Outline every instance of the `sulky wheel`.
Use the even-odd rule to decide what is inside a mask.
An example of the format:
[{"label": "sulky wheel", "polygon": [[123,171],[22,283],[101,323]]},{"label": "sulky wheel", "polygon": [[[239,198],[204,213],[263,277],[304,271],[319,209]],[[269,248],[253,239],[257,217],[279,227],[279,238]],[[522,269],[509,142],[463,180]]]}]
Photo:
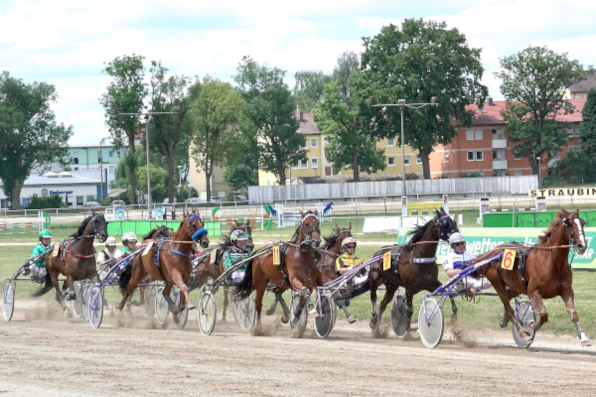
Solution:
[{"label": "sulky wheel", "polygon": [[391,311],[391,324],[395,334],[398,338],[402,338],[406,336],[408,322],[409,320],[406,308],[406,297],[401,294],[396,294],[394,297],[392,306]]},{"label": "sulky wheel", "polygon": [[290,317],[289,321],[291,329],[298,329],[298,337],[302,337],[307,325],[308,315],[306,307],[302,307],[301,315],[297,318],[296,318],[295,314],[300,304],[301,296],[300,294],[294,294],[291,301],[290,308]]},{"label": "sulky wheel", "polygon": [[[534,338],[534,331],[528,324],[531,320],[536,321],[535,311],[530,301],[525,299],[521,299],[517,302],[516,315],[517,320],[521,323],[523,328],[533,340]],[[517,328],[513,322],[511,322],[511,326],[513,338],[517,346],[521,348],[528,348],[531,344],[525,345],[523,338],[519,334]]]},{"label": "sulky wheel", "polygon": [[[87,321],[89,318],[88,304],[89,300],[90,288],[91,286],[89,282],[81,282],[81,287],[82,309],[82,315],[83,319]],[[102,303],[102,309],[103,307],[103,301]]]},{"label": "sulky wheel", "polygon": [[145,289],[145,298],[144,303],[145,311],[147,318],[151,318],[155,315],[156,311],[156,287],[153,285],[147,285]]},{"label": "sulky wheel", "polygon": [[438,306],[436,299],[428,298],[423,303],[420,309],[418,319],[419,331],[420,337],[424,345],[430,348],[436,347],[441,341],[444,329],[444,319],[441,306]]},{"label": "sulky wheel", "polygon": [[82,285],[81,281],[76,281],[73,283],[73,287],[75,294],[75,299],[72,303],[72,309],[73,313],[76,318],[80,318],[82,315],[83,305],[82,300],[83,302],[82,295]]},{"label": "sulky wheel", "polygon": [[88,320],[91,326],[95,329],[99,328],[101,324],[103,317],[103,305],[104,299],[103,295],[104,291],[99,285],[94,285],[89,288],[88,286]]},{"label": "sulky wheel", "polygon": [[9,280],[5,280],[4,284],[3,295],[3,314],[5,321],[10,321],[12,317],[14,311],[15,289],[13,283]]},{"label": "sulky wheel", "polygon": [[[172,317],[178,329],[183,329],[187,323],[188,315],[188,309],[186,304],[178,315]],[[181,295],[180,291],[178,287],[174,286],[172,289],[174,297],[174,302],[177,308],[181,299]]]},{"label": "sulky wheel", "polygon": [[235,316],[239,324],[243,331],[247,332],[251,330],[255,322],[256,317],[256,313],[255,300],[253,295],[239,301],[234,301],[233,306]]},{"label": "sulky wheel", "polygon": [[315,318],[315,330],[317,335],[321,338],[326,338],[332,330],[336,320],[337,312],[336,306],[332,298],[326,295],[320,295],[320,304],[321,312],[319,316]]},{"label": "sulky wheel", "polygon": [[163,292],[165,287],[162,286],[157,289],[155,299],[155,315],[157,320],[160,325],[164,324],[168,316],[169,310],[169,306],[167,302],[163,296]]},{"label": "sulky wheel", "polygon": [[197,319],[199,328],[202,334],[208,336],[213,332],[216,323],[217,311],[216,303],[214,299],[214,295],[212,293],[209,289],[202,289],[200,298],[197,307]]}]

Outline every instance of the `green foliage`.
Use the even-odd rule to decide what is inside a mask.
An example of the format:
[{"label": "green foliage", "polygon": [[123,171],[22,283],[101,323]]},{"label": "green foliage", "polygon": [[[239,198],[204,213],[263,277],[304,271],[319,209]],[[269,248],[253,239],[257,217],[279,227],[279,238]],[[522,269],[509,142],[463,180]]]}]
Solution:
[{"label": "green foliage", "polygon": [[582,150],[592,161],[592,162],[596,164],[596,88],[592,88],[588,93],[586,102],[584,105],[582,112],[582,121],[580,127],[580,142]]},{"label": "green foliage", "polygon": [[107,92],[101,96],[100,101],[105,110],[106,123],[116,150],[128,146],[129,158],[128,168],[134,171],[129,173],[130,187],[130,202],[136,202],[136,171],[134,138],[141,130],[143,123],[140,116],[123,116],[115,113],[114,108],[119,113],[137,113],[142,112],[144,106],[143,102],[148,92],[144,80],[145,69],[143,65],[144,57],[133,54],[132,56],[117,57],[112,61],[107,63],[103,72],[109,75],[112,79],[107,88]]},{"label": "green foliage", "polygon": [[476,171],[472,172],[466,173],[462,173],[460,174],[460,178],[474,178],[481,177],[485,176],[480,172]]},{"label": "green foliage", "polygon": [[338,171],[347,164],[351,164],[354,174],[354,181],[359,181],[359,171],[372,173],[385,168],[385,162],[382,150],[377,149],[375,143],[378,138],[370,124],[370,119],[366,113],[362,114],[359,108],[351,108],[345,103],[338,80],[325,86],[323,99],[315,110],[314,119],[322,133],[328,137],[325,154],[328,161],[332,163],[335,170]]},{"label": "green foliage", "polygon": [[[167,196],[168,172],[163,168],[158,167],[150,163],[151,194],[152,200],[155,202],[162,202]],[[137,188],[143,191],[145,195],[147,191],[147,165],[138,167],[136,171],[137,177]]]},{"label": "green foliage", "polygon": [[30,209],[41,209],[60,208],[65,206],[60,196],[59,195],[39,196],[34,194],[31,198],[29,205],[25,208]]},{"label": "green foliage", "polygon": [[[438,106],[427,107],[420,109],[404,109],[405,142],[421,154],[425,179],[430,179],[429,155],[437,144],[448,144],[457,133],[457,126],[451,121],[455,119],[466,125],[471,123],[473,113],[465,109],[468,104],[477,103],[482,106],[488,90],[480,81],[483,71],[480,57],[481,49],[469,47],[465,36],[456,29],[447,29],[445,22],[424,21],[420,19],[406,19],[400,28],[393,25],[385,26],[377,36],[363,39],[365,48],[361,58],[361,72],[353,74],[350,79],[351,94],[357,102],[369,97],[373,104],[386,103],[396,103],[398,99],[404,99],[409,103],[429,103],[432,97],[438,97]],[[389,107],[385,116],[377,110],[375,121],[388,138],[399,135],[401,127],[400,108]]]},{"label": "green foliage", "polygon": [[558,172],[558,176],[562,178],[568,183],[583,183],[596,181],[596,169],[594,166],[594,162],[593,157],[581,150],[577,151],[568,151],[563,158],[556,163],[555,168]]},{"label": "green foliage", "polygon": [[574,106],[563,99],[566,87],[583,80],[583,67],[575,60],[569,60],[566,53],[558,54],[544,47],[529,47],[513,55],[500,59],[502,71],[494,74],[503,81],[500,87],[505,98],[509,101],[503,114],[509,133],[509,140],[517,144],[513,150],[517,155],[527,158],[533,168],[533,173],[538,175],[538,166],[536,158],[546,153],[556,153],[567,141],[566,125],[555,120],[556,114],[569,114],[574,112]]},{"label": "green foliage", "polygon": [[239,190],[244,187],[258,185],[258,171],[259,149],[257,145],[256,137],[245,134],[240,134],[231,142],[226,163],[226,169],[223,177],[227,184],[234,190]]},{"label": "green foliage", "polygon": [[276,175],[280,184],[285,184],[286,172],[291,165],[307,159],[306,150],[302,149],[305,143],[305,138],[297,132],[299,126],[295,116],[295,108],[290,91],[283,81],[285,72],[277,68],[271,68],[259,65],[249,57],[244,57],[238,67],[238,73],[234,78],[245,101],[244,110],[245,117],[241,126],[241,131],[250,136],[258,136],[259,160],[260,168]]},{"label": "green foliage", "polygon": [[50,105],[57,101],[58,97],[54,86],[46,83],[39,83],[25,84],[22,80],[11,77],[8,72],[2,72],[0,77],[0,100],[0,178],[3,184],[3,189],[11,202],[13,209],[20,209],[20,195],[24,182],[34,168],[43,169],[50,163],[56,161],[65,163],[67,154],[67,141],[73,135],[72,127],[56,123],[54,113],[50,110]]}]

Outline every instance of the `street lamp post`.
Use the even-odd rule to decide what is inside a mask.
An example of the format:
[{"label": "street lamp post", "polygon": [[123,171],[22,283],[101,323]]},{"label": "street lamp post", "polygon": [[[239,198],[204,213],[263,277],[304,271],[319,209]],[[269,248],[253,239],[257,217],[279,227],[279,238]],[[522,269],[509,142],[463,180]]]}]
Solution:
[{"label": "street lamp post", "polygon": [[398,99],[398,104],[384,104],[370,105],[373,107],[382,107],[382,113],[386,112],[387,107],[399,107],[401,115],[401,136],[402,158],[402,195],[407,195],[406,188],[405,154],[404,127],[404,107],[415,109],[422,108],[428,106],[438,106],[437,97],[432,97],[430,103],[414,103],[406,104],[406,99]]},{"label": "street lamp post", "polygon": [[[104,141],[109,138],[105,137],[107,138],[102,138],[100,141],[100,150],[99,152],[100,156],[99,160],[100,164],[100,192],[100,206],[104,199],[104,196],[103,191],[104,193],[103,185],[104,187],[103,176],[103,158],[102,145]],[[106,183],[107,185],[107,180]]]},{"label": "street lamp post", "polygon": [[152,214],[151,210],[152,204],[152,200],[150,182],[150,167],[148,130],[148,121],[150,116],[153,115],[178,114],[179,109],[178,105],[174,107],[174,112],[150,112],[128,113],[119,113],[117,108],[112,108],[112,110],[116,115],[121,116],[145,116],[145,133],[147,153],[147,166],[146,164],[147,172],[147,186],[148,204],[147,202],[148,210],[148,219],[152,219]]}]

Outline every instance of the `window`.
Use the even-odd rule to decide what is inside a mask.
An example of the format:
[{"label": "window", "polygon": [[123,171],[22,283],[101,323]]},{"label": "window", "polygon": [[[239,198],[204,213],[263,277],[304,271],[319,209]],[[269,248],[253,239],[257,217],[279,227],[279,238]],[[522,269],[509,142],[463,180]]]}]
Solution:
[{"label": "window", "polygon": [[115,167],[109,167],[109,174],[114,174]]},{"label": "window", "polygon": [[493,129],[492,132],[492,139],[504,139],[505,137],[504,133],[504,129]]},{"label": "window", "polygon": [[305,139],[304,144],[302,147],[302,149],[308,149],[307,145],[307,141]]},{"label": "window", "polygon": [[474,140],[474,130],[466,130],[466,140]]},{"label": "window", "polygon": [[327,143],[328,141],[328,140],[327,136],[324,136],[323,138],[323,142]]},{"label": "window", "polygon": [[573,138],[574,136],[574,129],[575,128],[571,127],[567,129],[568,135],[569,138]]},{"label": "window", "polygon": [[293,165],[292,164],[292,169],[300,169],[300,164],[298,163]]},{"label": "window", "polygon": [[311,148],[317,148],[318,146],[318,142],[317,138],[311,138],[310,140]]},{"label": "window", "polygon": [[112,158],[113,156],[113,151],[109,151],[109,157]]},{"label": "window", "polygon": [[395,138],[388,138],[387,141],[387,146],[390,147],[394,147],[395,145]]},{"label": "window", "polygon": [[410,164],[410,156],[405,156],[404,158],[404,162],[405,166],[409,166]]},{"label": "window", "polygon": [[84,197],[82,196],[76,196],[76,201],[77,205],[83,205],[84,203]]},{"label": "window", "polygon": [[483,152],[481,151],[477,151],[476,154],[476,161],[482,161],[484,160],[483,156]]},{"label": "window", "polygon": [[387,156],[387,165],[390,166],[395,166],[395,157],[393,156]]},{"label": "window", "polygon": [[520,170],[515,170],[514,172],[514,176],[522,176],[522,171]]},{"label": "window", "polygon": [[301,168],[304,169],[308,169],[308,160],[302,160],[301,163]]},{"label": "window", "polygon": [[74,167],[74,171],[78,171],[80,169],[78,167]]},{"label": "window", "polygon": [[417,156],[416,159],[416,164],[422,164],[422,160],[421,156]]},{"label": "window", "polygon": [[579,99],[585,99],[586,97],[586,95],[584,94],[580,94],[579,97]]},{"label": "window", "polygon": [[449,153],[447,152],[445,152],[445,163],[449,163]]},{"label": "window", "polygon": [[319,168],[318,167],[318,159],[313,159],[315,158],[311,159],[311,165],[313,169]]},{"label": "window", "polygon": [[475,160],[474,156],[474,152],[470,151],[468,151],[467,154],[467,160],[469,161],[473,161]]},{"label": "window", "polygon": [[95,199],[95,196],[91,195],[87,195],[89,196],[86,196],[86,200],[87,202],[92,201],[96,200]]},{"label": "window", "polygon": [[577,126],[575,128],[575,136],[578,137],[580,136],[580,128],[581,127]]},{"label": "window", "polygon": [[79,164],[78,152],[74,151],[76,152],[73,152],[73,164]]},{"label": "window", "polygon": [[514,152],[514,160],[521,160],[522,158],[521,154],[517,153]]},{"label": "window", "polygon": [[475,130],[475,140],[483,140],[483,130],[479,129],[480,130]]}]

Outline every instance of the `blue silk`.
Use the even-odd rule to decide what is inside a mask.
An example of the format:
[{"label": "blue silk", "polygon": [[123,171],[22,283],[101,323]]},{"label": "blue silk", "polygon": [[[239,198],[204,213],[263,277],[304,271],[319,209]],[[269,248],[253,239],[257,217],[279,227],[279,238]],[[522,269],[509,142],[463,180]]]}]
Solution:
[{"label": "blue silk", "polygon": [[200,236],[204,234],[208,235],[208,233],[207,229],[203,228],[202,228],[197,231],[197,232],[193,234],[192,239],[195,240],[200,237]]}]

